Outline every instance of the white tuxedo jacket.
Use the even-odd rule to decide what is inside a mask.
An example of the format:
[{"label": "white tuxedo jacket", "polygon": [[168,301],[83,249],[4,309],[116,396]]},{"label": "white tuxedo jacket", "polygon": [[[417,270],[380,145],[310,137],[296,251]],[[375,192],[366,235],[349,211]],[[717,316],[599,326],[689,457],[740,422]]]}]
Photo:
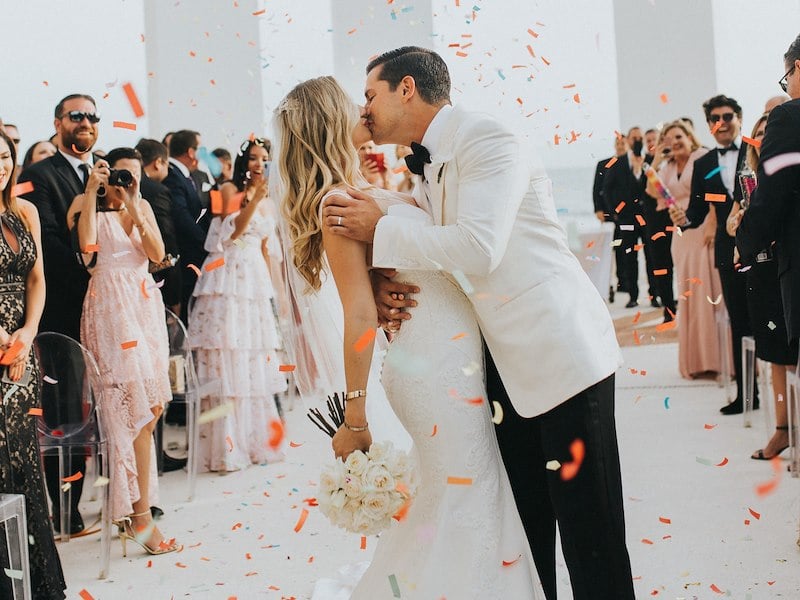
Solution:
[{"label": "white tuxedo jacket", "polygon": [[[611,318],[604,302],[569,249],[563,229],[558,225],[550,179],[526,157],[519,139],[489,115],[473,113],[454,107],[447,119],[426,172],[430,174],[430,199],[435,225],[402,216],[387,215],[379,220],[374,237],[373,266],[412,270],[442,270],[452,275],[472,301],[482,332],[515,410],[525,418],[540,415],[615,372],[622,362]],[[415,195],[423,195],[422,184],[417,184]],[[419,206],[427,206],[426,200],[417,198]]]}]

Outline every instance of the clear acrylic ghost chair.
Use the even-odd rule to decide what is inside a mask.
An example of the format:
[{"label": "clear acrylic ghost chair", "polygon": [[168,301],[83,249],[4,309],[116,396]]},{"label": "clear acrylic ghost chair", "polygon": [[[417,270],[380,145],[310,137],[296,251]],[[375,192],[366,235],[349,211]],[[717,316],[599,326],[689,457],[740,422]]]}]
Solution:
[{"label": "clear acrylic ghost chair", "polygon": [[718,343],[721,355],[721,372],[718,381],[719,387],[723,387],[725,391],[727,401],[730,402],[733,400],[731,393],[732,386],[731,385],[732,373],[731,354],[729,350],[731,346],[731,339],[730,322],[727,309],[721,304],[716,307],[715,315],[717,330]]},{"label": "clear acrylic ghost chair", "polygon": [[199,440],[199,415],[202,398],[217,396],[220,394],[221,383],[219,379],[200,380],[196,371],[193,354],[189,345],[186,327],[177,315],[166,308],[165,313],[169,341],[170,357],[170,377],[173,390],[173,398],[170,406],[175,403],[184,404],[186,409],[187,455],[187,467],[189,490],[188,499],[192,500],[195,493],[197,472],[199,468],[198,450]]},{"label": "clear acrylic ghost chair", "polygon": [[3,581],[0,585],[0,592],[10,600],[31,600],[31,587],[28,548],[28,541],[25,498],[19,494],[0,494],[0,526],[4,535],[0,540],[0,578],[6,578],[10,581]]},{"label": "clear acrylic ghost chair", "polygon": [[[98,366],[88,349],[70,337],[55,332],[42,332],[34,339],[34,347],[40,366],[42,415],[37,420],[42,454],[56,452],[59,459],[59,482],[77,474],[66,472],[67,459],[75,450],[88,452],[95,460],[96,472],[110,478],[111,447],[105,435],[101,413],[102,391]],[[99,486],[101,495],[101,565],[99,579],[105,579],[109,570],[111,523],[109,485]],[[69,529],[71,521],[71,486],[68,482],[61,485],[60,496],[60,538],[63,543],[70,540]]]},{"label": "clear acrylic ghost chair", "polygon": [[752,415],[754,407],[754,397],[756,374],[755,338],[751,336],[743,336],[741,343],[742,365],[743,375],[742,373],[743,416],[743,425],[746,429],[752,427]]},{"label": "clear acrylic ghost chair", "polygon": [[790,452],[790,463],[789,468],[793,477],[796,478],[800,477],[800,430],[800,362],[796,370],[787,369],[787,398],[784,400],[787,402],[788,428]]}]

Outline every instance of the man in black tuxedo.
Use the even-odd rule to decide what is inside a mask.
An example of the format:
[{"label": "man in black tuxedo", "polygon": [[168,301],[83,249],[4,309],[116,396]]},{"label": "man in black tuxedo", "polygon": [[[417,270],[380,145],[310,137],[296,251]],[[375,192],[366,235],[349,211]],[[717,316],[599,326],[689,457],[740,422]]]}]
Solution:
[{"label": "man in black tuxedo", "polygon": [[[593,184],[593,199],[594,213],[600,222],[614,222],[613,218],[606,210],[603,192],[603,184],[605,180],[606,167],[610,162],[613,167],[613,160],[627,154],[627,146],[626,139],[620,135],[615,138],[615,155],[599,161],[596,166]],[[617,277],[618,282],[617,289],[621,289],[620,287],[623,270],[623,256],[615,247],[614,251]],[[615,289],[612,284],[609,290],[609,302],[614,303]],[[620,239],[619,229],[615,228],[614,239]]]},{"label": "man in black tuxedo", "polygon": [[[84,267],[80,264],[72,247],[66,219],[67,210],[76,196],[82,193],[95,159],[91,152],[99,133],[99,120],[94,99],[86,94],[71,94],[62,99],[55,108],[54,125],[57,133],[58,151],[55,155],[32,165],[23,171],[19,179],[20,184],[31,183],[33,190],[22,195],[37,207],[41,222],[45,279],[48,290],[39,331],[56,331],[79,341],[82,306],[90,277]],[[44,462],[47,487],[53,504],[55,519],[59,516],[59,498],[58,457],[47,455]],[[72,483],[70,493],[72,522],[69,530],[75,534],[83,529],[82,519],[78,511],[78,503],[82,492],[83,478]],[[75,372],[73,381],[61,380],[50,390],[67,399],[70,393],[82,379],[83,373]],[[70,474],[83,470],[84,450],[77,448],[66,466]],[[75,414],[74,418],[79,421],[83,416]]]},{"label": "man in black tuxedo", "polygon": [[191,171],[197,168],[198,163],[197,152],[200,145],[200,133],[188,130],[181,130],[172,135],[169,142],[169,164],[167,177],[162,182],[169,189],[172,201],[172,214],[180,256],[181,278],[181,318],[188,324],[188,306],[197,278],[195,271],[188,266],[193,265],[200,269],[207,253],[203,250],[210,221],[210,214],[204,210],[195,184],[191,177]]},{"label": "man in black tuxedo", "polygon": [[627,150],[606,172],[603,187],[603,195],[606,213],[613,218],[617,226],[620,244],[616,249],[623,269],[618,272],[618,278],[623,284],[624,288],[631,296],[626,308],[637,306],[639,293],[638,280],[638,252],[635,248],[640,238],[644,237],[642,209],[640,201],[644,194],[646,179],[643,172],[644,156]]},{"label": "man in black tuxedo", "polygon": [[[724,299],[730,319],[732,336],[732,349],[736,374],[737,395],[735,401],[721,408],[724,415],[741,414],[743,410],[743,378],[741,341],[744,336],[753,335],[747,303],[746,276],[734,267],[734,238],[726,232],[726,221],[732,208],[738,182],[738,173],[746,159],[746,146],[742,143],[741,132],[742,108],[735,99],[720,94],[709,99],[703,106],[707,122],[717,143],[717,147],[696,160],[692,176],[690,202],[685,212],[676,206],[669,208],[673,223],[685,229],[697,227],[703,223],[710,206],[714,207],[717,222],[714,242],[715,250],[715,265],[719,273]],[[756,382],[754,396],[754,407],[758,407],[758,387]]]},{"label": "man in black tuxedo", "polygon": [[800,233],[800,164],[795,160],[782,168],[772,162],[792,153],[800,153],[800,34],[792,43],[784,56],[786,75],[779,81],[782,88],[793,99],[773,108],[769,115],[761,147],[758,185],[744,214],[736,235],[736,244],[744,260],[752,257],[775,240],[778,259],[780,282],[789,341],[800,339]]}]

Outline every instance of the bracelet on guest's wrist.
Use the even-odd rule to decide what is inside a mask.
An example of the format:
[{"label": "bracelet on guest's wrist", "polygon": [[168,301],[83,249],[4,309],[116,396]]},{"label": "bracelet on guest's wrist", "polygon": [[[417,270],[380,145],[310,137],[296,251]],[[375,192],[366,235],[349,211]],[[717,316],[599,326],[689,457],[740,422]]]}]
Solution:
[{"label": "bracelet on guest's wrist", "polygon": [[359,433],[367,431],[369,428],[368,422],[363,426],[355,427],[357,426],[353,426],[349,425],[345,419],[342,424],[346,429],[352,432]]},{"label": "bracelet on guest's wrist", "polygon": [[345,400],[347,401],[356,399],[362,397],[366,397],[367,393],[365,389],[359,389],[361,390],[356,390],[345,393]]}]

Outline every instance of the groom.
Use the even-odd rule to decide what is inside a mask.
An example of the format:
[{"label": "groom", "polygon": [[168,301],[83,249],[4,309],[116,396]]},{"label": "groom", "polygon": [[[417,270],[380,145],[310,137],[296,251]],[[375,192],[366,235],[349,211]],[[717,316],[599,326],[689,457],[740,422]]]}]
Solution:
[{"label": "groom", "polygon": [[[614,416],[614,373],[621,361],[612,322],[605,305],[566,244],[564,233],[557,222],[549,178],[524,156],[521,141],[489,116],[451,106],[449,69],[439,55],[425,48],[405,47],[377,56],[367,67],[365,118],[376,142],[415,146],[408,167],[421,176],[415,191],[417,203],[433,215],[436,226],[397,216],[386,216],[368,194],[353,191],[354,200],[333,198],[326,206],[323,217],[336,233],[373,244],[373,266],[410,270],[441,270],[451,273],[472,302],[486,343],[489,399],[501,402],[505,417],[497,429],[500,446],[532,551],[548,600],[556,599],[555,532],[557,522],[576,600],[624,600],[634,598],[629,559],[625,543],[622,489]],[[415,304],[408,296],[416,290],[375,274],[376,297],[382,316],[392,328],[411,315],[401,310]]]}]

